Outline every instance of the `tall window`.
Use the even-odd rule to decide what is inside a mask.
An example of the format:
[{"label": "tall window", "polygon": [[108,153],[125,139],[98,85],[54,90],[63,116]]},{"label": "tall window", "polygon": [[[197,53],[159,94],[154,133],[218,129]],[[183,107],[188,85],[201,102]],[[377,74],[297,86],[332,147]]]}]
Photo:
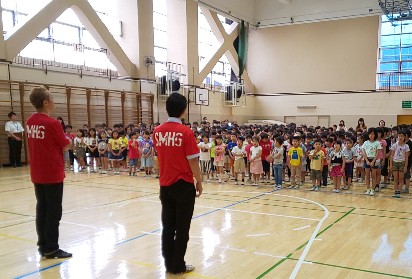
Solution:
[{"label": "tall window", "polygon": [[[218,49],[220,45],[218,41],[212,31],[210,26],[205,17],[199,7],[198,14],[198,22],[199,62],[200,70],[206,65],[210,58]],[[231,66],[226,56],[224,54],[216,64],[213,69],[208,75],[205,79],[203,83],[211,85],[221,86],[228,83],[230,81],[231,73]],[[228,31],[232,23],[233,22],[220,15],[218,16],[223,25],[226,32]]]},{"label": "tall window", "polygon": [[167,32],[167,5],[166,0],[153,0],[153,16],[154,38],[154,54],[156,62],[155,67],[155,76],[162,76],[166,74],[167,50],[168,43]]},{"label": "tall window", "polygon": [[[84,66],[101,69],[106,69],[117,70],[107,57],[108,51],[100,46],[82,24],[72,9],[68,9],[54,22],[44,30],[28,45],[18,54],[23,57],[40,59],[57,62]],[[3,33],[7,32],[14,26],[22,21],[27,20],[29,14],[39,10],[52,1],[50,0],[5,0],[1,1],[2,6],[3,24]],[[103,12],[98,12],[99,16],[109,29],[114,36],[121,36],[120,22],[113,17]],[[105,0],[89,0],[94,7],[99,7],[97,1],[100,5],[111,1]],[[112,12],[115,7],[111,5]],[[107,4],[105,6],[108,10]]]},{"label": "tall window", "polygon": [[379,71],[382,73],[389,72],[399,72],[412,71],[412,21],[410,20],[395,22],[393,24],[387,20],[386,16],[382,16],[380,51],[380,67]]}]

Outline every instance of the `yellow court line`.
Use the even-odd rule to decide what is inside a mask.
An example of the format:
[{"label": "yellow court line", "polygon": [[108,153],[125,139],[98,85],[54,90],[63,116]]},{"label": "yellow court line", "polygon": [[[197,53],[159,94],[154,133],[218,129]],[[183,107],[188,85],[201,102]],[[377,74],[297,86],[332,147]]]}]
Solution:
[{"label": "yellow court line", "polygon": [[32,243],[36,243],[36,241],[34,240],[22,238],[16,236],[12,236],[3,234],[0,234],[0,236],[1,236],[11,239],[19,240],[28,242]]},{"label": "yellow court line", "polygon": [[[132,264],[139,266],[148,267],[154,269],[159,269],[162,267],[153,264],[142,262],[133,261],[124,259],[122,258],[118,258]],[[184,275],[186,275],[195,277],[199,278],[208,279],[218,279],[220,278],[212,277],[204,275],[195,272],[191,272]]]}]

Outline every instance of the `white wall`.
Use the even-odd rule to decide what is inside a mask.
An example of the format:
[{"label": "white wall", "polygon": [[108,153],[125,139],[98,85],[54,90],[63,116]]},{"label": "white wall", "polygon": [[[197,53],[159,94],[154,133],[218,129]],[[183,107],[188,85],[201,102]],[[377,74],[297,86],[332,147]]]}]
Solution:
[{"label": "white wall", "polygon": [[290,4],[284,4],[277,0],[255,0],[255,18],[256,22],[260,22],[260,27],[279,25],[290,24],[292,17],[295,24],[299,23],[320,21],[347,18],[382,14],[382,13],[377,0],[293,0],[289,0]]},{"label": "white wall", "polygon": [[[256,118],[265,119],[287,120],[287,122],[294,118],[300,124],[309,124],[313,117],[325,116],[329,116],[329,126],[339,123],[339,120],[343,119],[348,127],[352,127],[356,126],[357,120],[362,116],[365,120],[365,124],[369,127],[377,126],[379,121],[383,119],[388,127],[397,125],[397,115],[408,115],[412,114],[412,110],[402,109],[400,104],[404,100],[412,100],[412,92],[379,92],[377,93],[362,93],[318,95],[302,96],[262,96],[256,97],[255,106]],[[316,105],[316,109],[298,109],[297,106],[311,106]]]}]

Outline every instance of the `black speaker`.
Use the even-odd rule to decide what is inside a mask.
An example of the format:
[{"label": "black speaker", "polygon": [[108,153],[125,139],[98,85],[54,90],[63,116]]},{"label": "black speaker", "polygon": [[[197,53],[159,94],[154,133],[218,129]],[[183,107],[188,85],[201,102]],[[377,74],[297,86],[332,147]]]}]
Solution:
[{"label": "black speaker", "polygon": [[226,93],[225,91],[226,96],[225,100],[228,101],[232,101],[232,86],[226,86]]},{"label": "black speaker", "polygon": [[[162,76],[160,79],[160,90],[159,94],[162,95],[166,95],[167,87],[168,89],[167,83],[168,81],[166,76]],[[180,90],[180,81],[177,79],[172,79],[169,84],[169,88],[171,92],[176,92]]]}]

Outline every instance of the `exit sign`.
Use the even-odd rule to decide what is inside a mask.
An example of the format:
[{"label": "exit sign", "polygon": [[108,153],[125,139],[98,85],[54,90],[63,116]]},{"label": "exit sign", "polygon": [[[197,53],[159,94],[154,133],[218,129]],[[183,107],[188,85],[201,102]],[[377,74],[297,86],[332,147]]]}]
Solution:
[{"label": "exit sign", "polygon": [[412,109],[412,101],[402,101],[402,108],[405,109]]}]

